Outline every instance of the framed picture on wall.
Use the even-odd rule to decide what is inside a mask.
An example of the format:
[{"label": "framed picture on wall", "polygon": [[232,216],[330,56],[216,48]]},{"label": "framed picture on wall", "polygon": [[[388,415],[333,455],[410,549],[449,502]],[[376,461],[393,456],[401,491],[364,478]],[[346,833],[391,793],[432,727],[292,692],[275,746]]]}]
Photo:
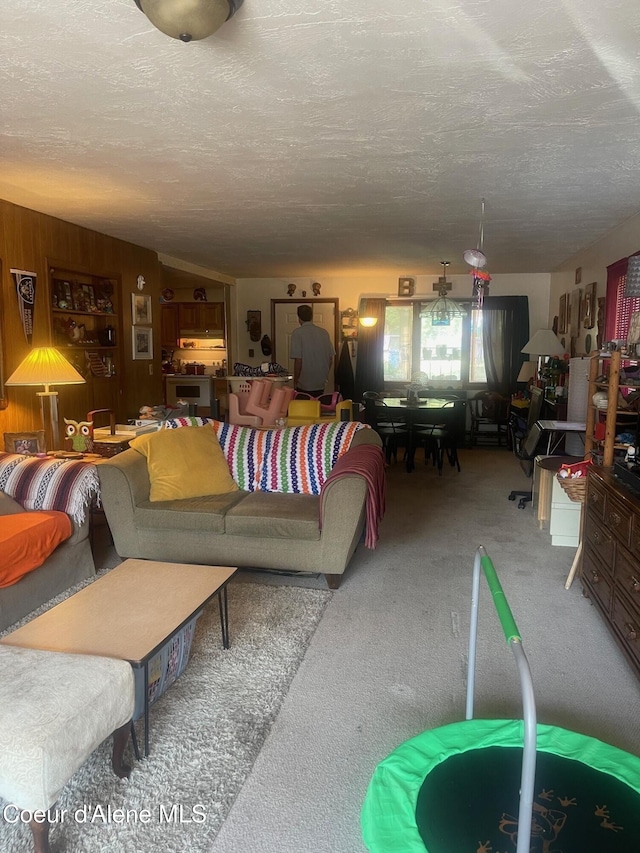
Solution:
[{"label": "framed picture on wall", "polygon": [[559,302],[558,325],[558,334],[565,334],[567,331],[567,293],[560,296]]},{"label": "framed picture on wall", "polygon": [[142,327],[132,326],[132,356],[134,360],[149,360],[153,359],[153,352],[152,329]]},{"label": "framed picture on wall", "polygon": [[585,290],[582,309],[582,324],[584,329],[592,329],[595,325],[596,303],[597,283],[593,282],[585,287]]},{"label": "framed picture on wall", "polygon": [[578,287],[573,289],[570,294],[569,321],[569,332],[571,337],[576,337],[579,335],[581,318],[580,314],[581,298],[581,291]]},{"label": "framed picture on wall", "polygon": [[132,321],[133,325],[151,326],[152,322],[152,311],[151,296],[134,293],[132,293]]}]

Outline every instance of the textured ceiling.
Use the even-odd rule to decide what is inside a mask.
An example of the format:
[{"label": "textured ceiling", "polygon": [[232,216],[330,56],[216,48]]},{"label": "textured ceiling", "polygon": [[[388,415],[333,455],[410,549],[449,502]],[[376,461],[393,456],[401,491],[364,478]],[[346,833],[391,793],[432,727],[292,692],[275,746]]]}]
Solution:
[{"label": "textured ceiling", "polygon": [[2,0],[0,197],[235,277],[276,277],[392,271],[407,274],[438,273],[441,258],[451,259],[450,273],[465,271],[462,252],[478,243],[481,199],[486,198],[484,246],[492,273],[548,271],[640,210],[639,70],[640,19],[637,0],[383,0],[246,0],[237,15],[208,40],[184,45],[157,32],[131,0]]}]

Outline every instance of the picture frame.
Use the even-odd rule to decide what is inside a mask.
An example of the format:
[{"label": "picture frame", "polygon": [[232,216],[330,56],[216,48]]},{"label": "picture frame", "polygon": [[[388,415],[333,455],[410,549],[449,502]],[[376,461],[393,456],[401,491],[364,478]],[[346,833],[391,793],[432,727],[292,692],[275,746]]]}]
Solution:
[{"label": "picture frame", "polygon": [[567,294],[562,294],[559,299],[558,326],[558,334],[566,334],[567,330]]},{"label": "picture frame", "polygon": [[150,326],[152,323],[152,303],[151,296],[138,293],[131,293],[132,309],[132,325]]},{"label": "picture frame", "polygon": [[152,331],[151,327],[132,326],[132,354],[133,360],[153,360],[153,342]]},{"label": "picture frame", "polygon": [[593,282],[586,286],[584,296],[582,310],[582,324],[584,329],[590,329],[595,327],[595,317],[597,310],[597,283]]},{"label": "picture frame", "polygon": [[575,269],[575,285],[580,285],[582,280],[582,269],[583,268],[579,267]]},{"label": "picture frame", "polygon": [[571,338],[579,336],[581,316],[580,314],[581,298],[581,288],[575,288],[570,292],[569,317],[568,323],[570,336]]},{"label": "picture frame", "polygon": [[37,430],[37,431],[13,433],[4,433],[4,448],[5,452],[12,453],[33,454],[46,452],[45,437],[45,430]]}]

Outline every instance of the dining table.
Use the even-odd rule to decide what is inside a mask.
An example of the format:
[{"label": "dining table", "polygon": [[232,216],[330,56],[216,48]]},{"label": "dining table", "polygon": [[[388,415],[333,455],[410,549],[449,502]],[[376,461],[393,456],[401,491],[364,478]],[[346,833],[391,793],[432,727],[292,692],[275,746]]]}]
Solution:
[{"label": "dining table", "polygon": [[406,468],[407,472],[413,471],[415,467],[414,459],[416,446],[414,425],[425,422],[420,420],[421,413],[427,410],[435,410],[443,408],[452,401],[453,397],[430,397],[414,399],[403,397],[384,397],[384,403],[391,414],[398,415],[402,414],[407,424],[408,430],[407,445]]}]

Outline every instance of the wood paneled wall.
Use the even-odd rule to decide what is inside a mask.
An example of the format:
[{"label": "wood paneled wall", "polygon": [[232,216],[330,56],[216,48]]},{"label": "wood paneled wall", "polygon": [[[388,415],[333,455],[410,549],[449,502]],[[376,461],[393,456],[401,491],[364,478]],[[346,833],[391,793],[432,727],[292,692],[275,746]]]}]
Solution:
[{"label": "wood paneled wall", "polygon": [[[32,346],[44,346],[52,343],[48,265],[53,261],[72,269],[89,270],[95,274],[119,274],[123,289],[119,296],[124,367],[119,378],[120,398],[117,413],[118,423],[135,416],[142,405],[159,405],[163,400],[160,351],[160,265],[155,252],[5,201],[0,200],[0,259],[2,266],[0,329],[4,356],[4,379],[8,378],[29,350],[20,319],[17,298],[10,269],[19,269],[37,273],[37,282]],[[1,433],[27,431],[40,428],[41,420],[36,388],[5,388],[6,408],[0,410],[0,450],[4,448]],[[138,292],[136,284],[139,274],[147,280],[144,293],[152,296],[154,353],[153,361],[133,361],[132,356],[131,331],[131,293]],[[64,417],[79,419],[84,417],[81,386],[60,389],[60,423]]]}]

